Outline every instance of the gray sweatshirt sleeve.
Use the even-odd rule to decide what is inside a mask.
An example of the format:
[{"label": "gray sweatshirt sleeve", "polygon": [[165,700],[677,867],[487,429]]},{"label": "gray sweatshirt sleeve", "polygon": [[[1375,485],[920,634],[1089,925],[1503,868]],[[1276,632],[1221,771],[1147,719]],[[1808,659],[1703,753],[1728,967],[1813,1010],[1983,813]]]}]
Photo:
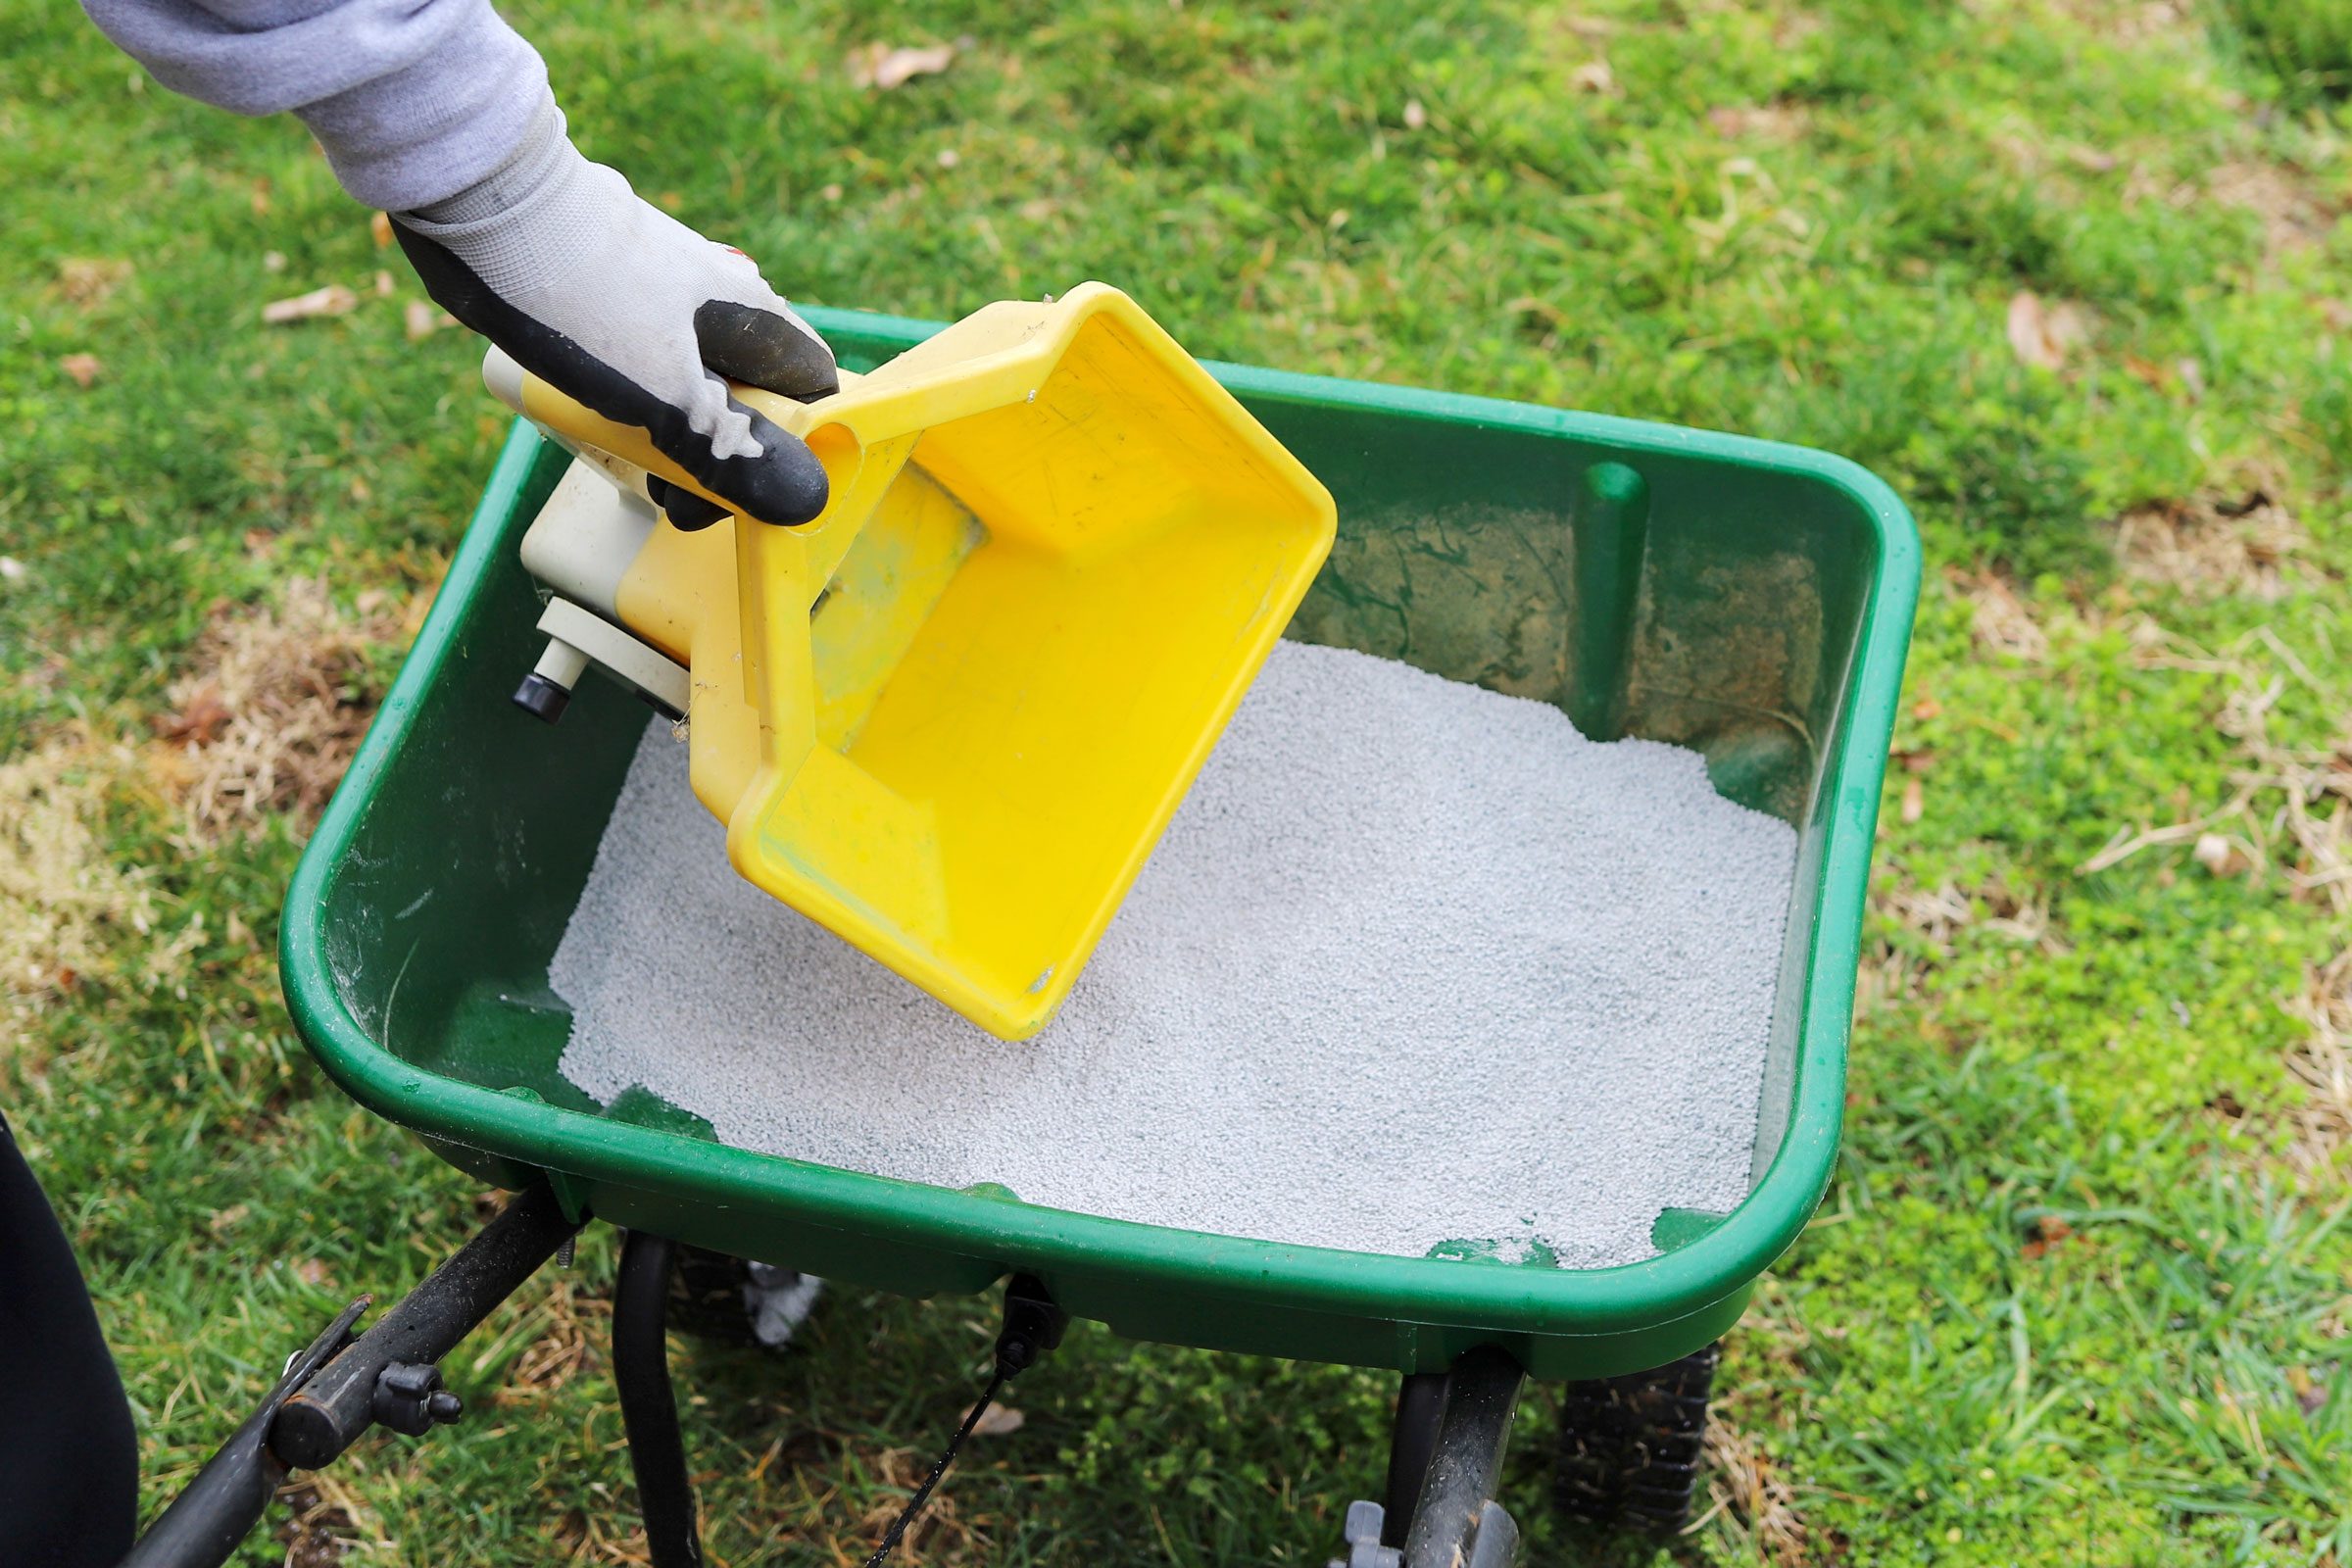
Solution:
[{"label": "gray sweatshirt sleeve", "polygon": [[235,113],[258,116],[292,111],[313,130],[346,191],[369,206],[400,213],[447,199],[490,174],[509,159],[551,97],[543,61],[483,0],[81,0],[92,21],[167,87]]}]

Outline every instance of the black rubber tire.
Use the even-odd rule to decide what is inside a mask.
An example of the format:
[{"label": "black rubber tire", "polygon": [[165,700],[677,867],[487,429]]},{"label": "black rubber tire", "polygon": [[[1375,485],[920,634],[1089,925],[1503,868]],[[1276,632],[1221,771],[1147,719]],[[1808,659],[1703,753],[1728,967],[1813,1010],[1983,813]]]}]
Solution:
[{"label": "black rubber tire", "polygon": [[1688,1525],[1699,1471],[1710,1391],[1721,1352],[1720,1342],[1667,1365],[1649,1371],[1569,1384],[1563,1392],[1554,1503],[1562,1518],[1597,1530],[1668,1538]]}]

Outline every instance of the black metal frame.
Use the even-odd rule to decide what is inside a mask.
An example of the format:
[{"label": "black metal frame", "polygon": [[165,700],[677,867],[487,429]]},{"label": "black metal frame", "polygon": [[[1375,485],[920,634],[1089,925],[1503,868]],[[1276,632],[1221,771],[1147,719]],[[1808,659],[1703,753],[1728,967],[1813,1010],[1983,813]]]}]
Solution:
[{"label": "black metal frame", "polygon": [[612,1334],[614,1376],[653,1568],[702,1568],[694,1491],[687,1467],[667,1359],[665,1336],[669,1284],[676,1250],[671,1240],[633,1230],[624,1244],[614,1290]]},{"label": "black metal frame", "polygon": [[542,1189],[522,1194],[375,1324],[355,1338],[350,1332],[371,1298],[355,1299],[307,1348],[294,1355],[271,1393],[133,1547],[122,1568],[218,1568],[255,1525],[290,1469],[317,1469],[339,1455],[373,1424],[416,1435],[458,1418],[463,1405],[441,1387],[437,1363],[579,1230],[579,1222],[566,1218],[552,1192]]},{"label": "black metal frame", "polygon": [[[365,1333],[351,1332],[371,1299],[355,1300],[309,1347],[292,1356],[274,1389],[123,1559],[123,1568],[218,1568],[258,1522],[289,1471],[329,1464],[374,1425],[417,1436],[458,1418],[463,1406],[441,1384],[437,1363],[580,1230],[549,1190],[521,1193],[477,1235]],[[1484,1348],[1466,1354],[1448,1373],[1407,1376],[1400,1387],[1384,1506],[1362,1501],[1349,1508],[1348,1568],[1506,1568],[1516,1559],[1517,1528],[1494,1498],[1524,1372],[1506,1352]],[[654,1568],[703,1568],[694,1497],[668,1367],[665,1335],[675,1246],[668,1238],[630,1231],[624,1244],[614,1290],[612,1333],[614,1376]],[[1067,1318],[1037,1279],[1017,1275],[1007,1288],[990,1396],[1058,1344]],[[953,1443],[932,1480],[954,1455]]]}]

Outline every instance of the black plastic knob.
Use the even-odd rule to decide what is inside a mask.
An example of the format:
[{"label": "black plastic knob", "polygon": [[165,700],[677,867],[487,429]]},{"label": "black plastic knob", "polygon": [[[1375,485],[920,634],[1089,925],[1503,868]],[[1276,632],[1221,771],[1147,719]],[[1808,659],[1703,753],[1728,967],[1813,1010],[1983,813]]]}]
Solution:
[{"label": "black plastic knob", "polygon": [[571,694],[568,689],[534,671],[525,677],[511,699],[516,707],[551,725],[558,721],[567,707]]}]

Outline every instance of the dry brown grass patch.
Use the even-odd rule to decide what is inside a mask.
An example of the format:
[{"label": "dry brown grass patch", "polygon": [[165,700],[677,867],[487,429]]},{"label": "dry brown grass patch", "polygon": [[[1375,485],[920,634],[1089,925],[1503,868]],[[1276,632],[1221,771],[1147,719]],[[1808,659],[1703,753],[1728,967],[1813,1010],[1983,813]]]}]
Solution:
[{"label": "dry brown grass patch", "polygon": [[368,1515],[368,1528],[364,1529],[360,1518],[368,1512],[351,1490],[330,1474],[317,1474],[281,1489],[276,1496],[289,1512],[273,1534],[285,1549],[284,1568],[333,1568],[356,1550],[388,1546],[379,1522]]},{"label": "dry brown grass patch", "polygon": [[233,828],[254,829],[270,813],[290,812],[307,825],[339,781],[373,713],[378,695],[368,677],[372,653],[413,633],[422,603],[404,615],[379,593],[363,595],[354,613],[339,609],[321,580],[297,579],[274,608],[223,613],[199,645],[194,668],[170,689],[173,711],[158,724],[159,735],[182,752],[181,792],[191,826],[199,837],[213,837]]},{"label": "dry brown grass patch", "polygon": [[[883,1532],[895,1521],[908,1496],[927,1474],[934,1457],[910,1448],[891,1447],[871,1456],[868,1462],[876,1479],[894,1491],[877,1498],[858,1522],[847,1545],[860,1562]],[[972,1532],[962,1523],[948,1490],[954,1471],[929,1499],[921,1516],[909,1526],[899,1545],[897,1559],[909,1563],[966,1561],[975,1543]]]},{"label": "dry brown grass patch", "polygon": [[1727,1518],[1735,1529],[1745,1535],[1756,1558],[1789,1565],[1803,1560],[1806,1532],[1792,1490],[1765,1449],[1720,1414],[1710,1416],[1703,1438],[1709,1506],[1688,1529],[1692,1534],[1719,1516]]},{"label": "dry brown grass patch", "polygon": [[1979,647],[1989,653],[2037,665],[2049,659],[2049,639],[2012,585],[1996,571],[1974,575],[1954,574],[1953,586],[1972,606],[1972,634]]},{"label": "dry brown grass patch", "polygon": [[2313,1172],[2326,1168],[2352,1138],[2352,945],[2328,963],[2308,970],[2306,992],[2287,1008],[2304,1022],[2309,1032],[2307,1040],[2286,1057],[2288,1070],[2305,1089],[2305,1100],[2297,1109],[2291,1151],[2297,1164]]},{"label": "dry brown grass patch", "polygon": [[[106,839],[105,816],[110,801],[150,791],[138,754],[129,746],[103,744],[80,732],[69,732],[0,763],[0,1006],[29,1006],[70,992],[87,977],[111,966],[110,954],[126,939],[152,937],[164,914],[146,867],[122,863]],[[151,982],[170,978],[186,955],[192,934],[148,947],[140,977]]]},{"label": "dry brown grass patch", "polygon": [[[2150,848],[2219,839],[2233,855],[2219,861],[2230,874],[2280,875],[2292,897],[2322,904],[2336,914],[2352,914],[2352,710],[2337,740],[2318,748],[2280,746],[2269,733],[2269,717],[2293,679],[2331,705],[2343,700],[2267,627],[2259,628],[2217,656],[2148,624],[2136,635],[2143,666],[2228,674],[2234,683],[2214,722],[2244,760],[2231,775],[2232,795],[2212,811],[2163,826],[2121,830],[2080,869],[2087,873],[2107,869]],[[2211,869],[2216,856],[2199,857]]]},{"label": "dry brown grass patch", "polygon": [[1924,938],[1934,951],[1929,956],[1880,941],[1864,952],[1857,975],[1857,1012],[1867,1013],[1882,1004],[1912,996],[1924,976],[1950,956],[1955,939],[1965,930],[1980,930],[2055,956],[2069,952],[2069,946],[2053,924],[2048,891],[2029,888],[2021,893],[1998,871],[1970,884],[1948,877],[1931,889],[1912,881],[1899,859],[1886,862],[1891,881],[1873,889],[1872,910],[1887,916]]},{"label": "dry brown grass patch", "polygon": [[[2187,845],[2207,874],[2280,880],[2288,897],[2320,906],[2341,923],[2352,914],[2352,704],[2266,626],[2215,655],[2146,623],[2133,634],[2143,665],[2228,675],[2233,684],[2214,722],[2240,754],[2230,798],[2202,815],[2162,825],[2121,830],[2081,868],[2086,873],[2107,869],[2154,847]],[[2294,1114],[2291,1158],[2313,1171],[2331,1163],[2352,1138],[2352,948],[2307,973],[2301,994],[2280,1000],[2285,1011],[2307,1024],[2308,1037],[2285,1054],[2285,1067],[2307,1093]],[[2283,746],[2270,734],[2270,716],[2292,681],[2345,713],[2338,738],[2322,747]]]},{"label": "dry brown grass patch", "polygon": [[1948,879],[1932,890],[1903,883],[1881,894],[1879,902],[1883,909],[1924,936],[1948,955],[1953,937],[1964,928],[1977,927],[2022,944],[2038,946],[2053,954],[2067,951],[2051,930],[2046,893],[2018,894],[1997,874],[1979,885],[1965,888]]},{"label": "dry brown grass patch", "polygon": [[2263,225],[2267,261],[2275,261],[2287,251],[2316,243],[2326,235],[2335,216],[2308,178],[2276,164],[2241,162],[2219,165],[2206,176],[2206,186],[2215,202],[2253,214]]},{"label": "dry brown grass patch", "polygon": [[2186,501],[2166,502],[2130,512],[2116,520],[2113,545],[2126,576],[2200,598],[2241,596],[2267,602],[2279,598],[2288,589],[2293,558],[2309,541],[2296,517],[2262,488],[2233,499],[2209,495]]}]

